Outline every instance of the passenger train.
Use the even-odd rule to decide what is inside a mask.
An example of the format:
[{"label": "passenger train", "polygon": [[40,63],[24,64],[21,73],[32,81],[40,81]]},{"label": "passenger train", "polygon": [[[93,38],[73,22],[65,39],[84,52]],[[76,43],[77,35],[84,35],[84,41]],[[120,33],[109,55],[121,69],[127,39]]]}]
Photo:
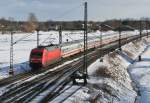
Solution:
[{"label": "passenger train", "polygon": [[[65,58],[79,53],[84,51],[84,48],[83,41],[81,42],[63,47],[62,48],[58,45],[52,45],[44,46],[40,46],[31,50],[29,63],[31,68],[35,69],[38,68],[45,67],[49,65],[53,64],[59,61],[63,58]],[[89,40],[88,43],[88,49],[95,48],[99,47],[100,45],[100,40]],[[108,37],[103,40],[102,45],[109,44],[109,43],[118,39],[118,35],[113,35],[113,38],[112,36]],[[122,38],[124,38],[127,36],[122,36]]]}]

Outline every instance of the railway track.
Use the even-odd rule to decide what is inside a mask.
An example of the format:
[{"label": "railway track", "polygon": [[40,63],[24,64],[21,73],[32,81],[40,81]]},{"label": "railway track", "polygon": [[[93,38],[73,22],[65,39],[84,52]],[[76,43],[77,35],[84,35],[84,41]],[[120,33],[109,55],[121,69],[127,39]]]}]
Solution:
[{"label": "railway track", "polygon": [[[57,96],[56,99],[55,99],[49,102],[56,103],[63,103],[65,101],[79,90],[83,87],[82,86],[78,86],[70,85],[70,86],[66,88],[57,95],[55,96]],[[59,99],[59,95],[64,94],[62,93],[66,94],[64,96],[64,98],[62,98],[60,97]],[[70,91],[69,92],[69,90],[70,90]],[[67,91],[67,92],[66,93],[66,91]],[[57,99],[57,97],[58,97],[58,98]]]},{"label": "railway track", "polygon": [[[8,84],[12,84],[10,83],[14,84],[15,81],[25,80],[26,79],[30,78],[30,77],[41,73],[47,71],[45,70],[51,69],[58,66],[59,65],[63,64],[64,62],[72,60],[79,57],[83,55],[83,52],[82,52],[80,53],[79,53],[75,55],[73,55],[64,59],[63,60],[63,61],[56,63],[42,69],[37,70],[39,71],[34,71],[33,73],[33,71],[21,74],[20,74],[13,76],[12,76],[8,78],[6,78],[2,80],[0,80],[0,87],[4,86]],[[88,52],[90,52],[94,50],[95,49],[92,49],[88,50]],[[81,43],[81,40],[80,41]]]},{"label": "railway track", "polygon": [[[111,44],[110,47],[105,47],[107,48],[103,47],[102,50],[107,52],[104,53],[104,55],[111,51],[112,51],[118,48],[118,43],[115,42]],[[88,65],[94,61],[98,58],[100,57],[96,54],[100,52],[99,51],[95,51],[95,52],[89,55],[88,58]],[[125,40],[122,40],[121,44],[123,45],[130,42],[138,39],[139,38],[141,37],[137,36],[132,36],[132,37],[124,39]],[[49,102],[54,99],[55,96],[49,95],[48,95],[44,97],[43,101],[38,102],[41,103],[47,103],[49,100]],[[76,70],[72,72],[71,71],[70,76],[69,76],[66,78],[71,78],[69,77],[77,70],[73,69]],[[64,101],[72,95],[72,93],[70,96],[66,97],[63,101]],[[59,93],[58,91],[55,95],[57,96]],[[78,67],[77,72],[79,69]]]},{"label": "railway track", "polygon": [[[24,73],[9,77],[10,78],[6,78],[2,80],[0,80],[0,87],[4,87],[3,86],[13,83],[11,84],[14,85],[14,82],[27,79],[32,76],[39,74],[46,71],[47,70],[49,69],[45,69],[46,68],[43,69],[39,70],[35,72],[31,72],[33,71],[25,73]],[[82,52],[75,55],[73,55],[67,58],[63,59],[63,61],[56,63],[47,67],[45,67],[51,69],[58,66],[59,65],[60,65],[67,61],[72,60],[78,57],[82,56],[83,53]],[[94,50],[95,49],[92,49],[88,50],[88,52],[90,52]],[[115,40],[110,43],[116,42],[116,40]],[[104,46],[108,44],[106,44],[101,45]]]},{"label": "railway track", "polygon": [[[28,79],[20,83],[15,84],[17,85],[13,85],[0,97],[0,101],[3,103],[27,103],[32,102],[41,103],[45,103],[55,98],[63,88],[65,88],[66,85],[71,82],[71,75],[77,71],[81,70],[83,66],[83,58],[78,59],[80,60],[75,61],[70,64],[64,66],[54,71],[48,72],[39,76],[37,76],[33,79],[28,80]],[[112,42],[108,45],[103,46],[103,48],[88,54],[88,65],[89,65],[98,58],[99,58],[99,54],[98,56],[99,50],[106,51],[102,54],[104,55],[111,51],[112,51],[118,48],[118,41],[113,41],[115,42]],[[135,40],[139,38],[139,36],[130,36],[132,37],[122,39],[122,40],[121,44],[123,45],[131,41]],[[42,98],[42,93],[46,93],[45,94]],[[40,100],[36,101],[37,99],[38,98],[40,98]],[[143,36],[145,36],[144,34]]]},{"label": "railway track", "polygon": [[[71,67],[67,66],[65,69],[65,70],[64,72],[64,68],[48,73],[44,75],[38,76],[40,77],[35,78],[31,81],[28,81],[28,80],[21,83],[12,87],[0,97],[0,101],[4,101],[5,103],[9,103],[17,100],[18,101],[23,100],[20,98],[19,100],[19,97],[25,96],[29,96],[30,95],[34,92],[36,91],[34,90],[39,90],[42,86],[46,86],[47,82],[51,82],[51,83],[55,82],[55,80],[54,82],[55,78],[59,77],[60,75],[61,74],[67,71],[69,71],[67,70]],[[33,91],[32,93],[30,92]],[[12,97],[14,98],[11,98]]]},{"label": "railway track", "polygon": [[[0,100],[5,102],[6,103],[15,102],[19,102],[24,101],[26,97],[30,97],[30,99],[32,95],[32,99],[34,95],[35,97],[35,94],[39,94],[40,92],[45,90],[47,88],[53,84],[59,79],[63,77],[65,75],[67,77],[68,77],[66,73],[68,73],[72,72],[72,68],[73,68],[77,67],[78,63],[78,62],[78,61],[74,63],[76,64],[72,64],[72,67],[66,66],[64,70],[64,68],[60,70],[56,70],[58,71],[48,73],[46,76],[42,76],[42,78],[38,78],[34,80],[31,82],[23,82],[23,83],[11,88],[9,91],[2,95],[4,96],[0,97]],[[64,80],[63,82],[59,82],[62,84],[63,84]],[[52,87],[54,88],[58,87],[56,86]],[[38,82],[38,81],[42,81],[43,82]],[[45,88],[41,89],[43,87]],[[27,99],[26,101],[28,102]],[[80,62],[82,62],[81,60]],[[63,70],[65,71],[62,71]],[[40,90],[39,89],[40,87]],[[32,91],[34,92],[31,92]]]}]

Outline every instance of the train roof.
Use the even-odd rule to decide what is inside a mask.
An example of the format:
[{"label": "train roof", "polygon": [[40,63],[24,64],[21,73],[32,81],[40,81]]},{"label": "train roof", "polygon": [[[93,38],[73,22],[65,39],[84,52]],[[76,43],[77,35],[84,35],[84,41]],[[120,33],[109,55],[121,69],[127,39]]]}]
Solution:
[{"label": "train roof", "polygon": [[53,50],[57,48],[60,48],[60,46],[55,44],[50,44],[52,45],[43,46],[39,46],[36,48],[34,49],[47,49],[48,51]]}]

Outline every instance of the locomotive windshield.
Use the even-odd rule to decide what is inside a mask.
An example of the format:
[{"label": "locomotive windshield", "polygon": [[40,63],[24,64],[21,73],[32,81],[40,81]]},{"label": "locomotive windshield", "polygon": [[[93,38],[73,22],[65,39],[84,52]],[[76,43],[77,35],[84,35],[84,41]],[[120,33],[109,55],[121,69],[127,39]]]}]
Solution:
[{"label": "locomotive windshield", "polygon": [[42,57],[42,54],[44,53],[40,52],[32,52],[31,55],[33,57]]}]

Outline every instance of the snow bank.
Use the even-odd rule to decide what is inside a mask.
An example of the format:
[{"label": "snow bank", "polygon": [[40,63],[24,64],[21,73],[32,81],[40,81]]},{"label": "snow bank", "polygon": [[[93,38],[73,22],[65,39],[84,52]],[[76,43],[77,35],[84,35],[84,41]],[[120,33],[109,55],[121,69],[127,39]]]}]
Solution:
[{"label": "snow bank", "polygon": [[99,73],[101,73],[101,75],[105,76],[106,74],[105,75],[105,71],[107,67],[107,66],[104,60],[103,64],[102,62],[100,62],[99,58],[98,60],[94,61],[96,62],[92,64],[88,67],[88,75],[91,76],[96,76],[94,77],[99,76],[100,76]]},{"label": "snow bank", "polygon": [[136,103],[150,103],[150,91],[149,93],[150,89],[150,47],[149,45],[145,52],[141,55],[142,59],[142,61],[137,61],[132,65],[129,67],[129,72],[133,80],[136,85],[136,87],[135,87],[138,93],[138,97],[137,98]]},{"label": "snow bank", "polygon": [[[72,96],[63,103],[91,103],[95,102],[100,103],[134,103],[136,98],[137,94],[132,85],[132,81],[129,75],[128,71],[128,67],[137,60],[139,54],[140,55],[141,54],[149,43],[150,40],[146,38],[144,38],[140,41],[135,41],[126,45],[122,47],[122,52],[117,50],[104,56],[104,58],[103,56],[104,62],[99,62],[99,60],[95,61],[94,63],[89,66],[88,71],[89,75],[88,84],[87,86],[79,90]],[[141,83],[142,83],[144,84],[146,81],[143,83],[142,80],[141,78]],[[139,78],[139,76],[136,76],[136,78]],[[145,76],[145,78],[147,77],[148,79],[148,76]],[[144,73],[144,71],[141,73],[140,74]],[[136,71],[132,72],[135,73]],[[148,95],[149,97],[149,94],[145,94]]]},{"label": "snow bank", "polygon": [[[13,70],[14,68],[14,75],[20,74],[23,73],[28,72],[32,69],[29,67],[29,63],[27,62],[23,62],[25,63],[15,64]],[[9,66],[5,67],[0,69],[0,79],[7,78],[9,77]]]},{"label": "snow bank", "polygon": [[[116,51],[104,56],[104,61],[103,63],[98,60],[94,63],[88,68],[89,77],[88,81],[88,85],[82,89],[78,90],[75,94],[66,101],[64,102],[73,103],[85,103],[97,101],[103,103],[113,102],[126,103],[132,103],[134,102],[137,95],[133,88],[132,87],[132,82],[129,75],[127,71],[128,66],[134,62],[137,58],[140,53],[144,51],[144,49],[149,43],[147,38],[145,38],[140,41],[135,41],[126,45],[122,47],[122,52],[116,50]],[[29,46],[31,42],[35,45],[31,45],[30,49],[33,48],[32,46],[36,46],[35,37],[37,35],[33,35],[31,38],[21,42],[21,44],[17,47],[16,51],[17,55],[16,58],[15,63],[19,63],[26,62],[19,66],[15,65],[14,67],[15,67],[16,74],[20,72],[25,72],[27,67],[29,71],[30,69],[31,68],[25,66],[29,65],[28,64],[27,60],[29,53],[29,49],[27,50],[26,51],[26,46]],[[5,53],[9,51],[9,42],[8,35],[2,39],[0,39],[0,42],[4,44],[4,45],[7,44],[7,46],[5,47],[0,46],[1,54],[7,54]],[[52,33],[54,34],[48,33],[43,33],[44,35],[43,39],[44,39],[48,36],[52,37],[53,34],[55,38],[50,38],[55,41],[57,41],[56,38],[58,39],[58,35],[54,32]],[[5,58],[8,59],[8,55],[4,55],[4,56],[0,55],[2,57],[0,61],[0,63],[5,64],[5,66],[8,65],[8,60],[5,61]],[[5,68],[0,70],[0,72],[2,76],[0,78],[5,76],[9,76],[7,75],[8,71],[8,67]],[[78,36],[72,36],[73,38],[78,39],[83,37],[82,33],[79,33]],[[66,35],[66,38],[69,38],[71,34],[67,32],[64,32],[64,35]],[[26,57],[23,57],[20,55],[18,55],[22,53],[27,53]],[[99,35],[98,31],[96,34],[92,33],[89,35]],[[110,32],[112,33],[108,35],[117,35],[113,32]],[[26,44],[26,41],[31,41],[30,43],[28,42]],[[106,36],[107,33],[102,34]],[[25,51],[27,52],[19,52],[21,51]],[[69,40],[71,41],[71,37]],[[26,60],[22,59],[26,58]],[[134,34],[136,34],[135,31]]]},{"label": "snow bank", "polygon": [[139,40],[134,40],[136,41],[131,42],[127,45],[123,46],[123,52],[124,54],[129,56],[132,60],[135,60],[140,53],[144,51],[145,47],[150,43],[147,41],[147,38],[143,38],[139,43]]}]

